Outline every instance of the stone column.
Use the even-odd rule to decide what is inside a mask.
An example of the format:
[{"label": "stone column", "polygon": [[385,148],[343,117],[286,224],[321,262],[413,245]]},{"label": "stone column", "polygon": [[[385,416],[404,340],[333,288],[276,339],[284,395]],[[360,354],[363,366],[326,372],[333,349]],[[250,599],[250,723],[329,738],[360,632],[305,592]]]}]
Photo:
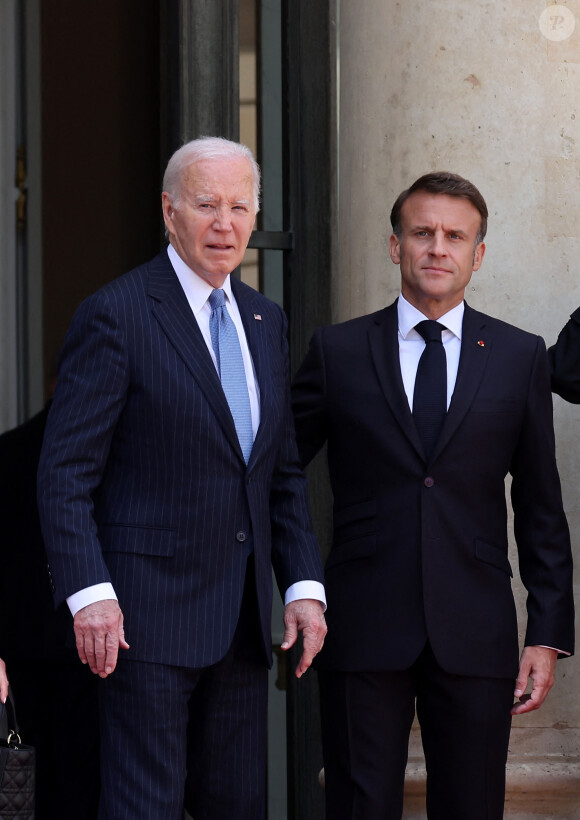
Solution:
[{"label": "stone column", "polygon": [[[396,195],[423,172],[449,169],[471,179],[482,190],[490,210],[486,260],[467,290],[470,305],[543,336],[550,345],[580,298],[580,0],[569,0],[564,7],[537,0],[517,0],[500,6],[487,1],[468,5],[451,0],[427,4],[418,0],[366,0],[358,3],[338,0],[340,11],[339,220],[338,260],[333,288],[333,321],[376,310],[394,299],[399,290],[399,272],[388,259],[389,212]],[[514,720],[508,775],[507,817],[571,817],[570,791],[580,787],[580,698],[578,684],[580,661],[574,659],[558,662],[556,684],[542,710]],[[555,417],[559,464],[575,552],[580,541],[580,496],[577,479],[580,469],[580,409],[555,399]],[[407,817],[422,817],[421,802],[424,785],[420,744],[413,738]],[[524,594],[518,578],[515,583],[522,628],[525,621]]]},{"label": "stone column", "polygon": [[239,3],[235,0],[166,0],[160,4],[161,88],[160,100],[163,126],[162,131],[161,162],[163,168],[172,152],[186,141],[203,136],[220,136],[235,140],[239,139]]}]

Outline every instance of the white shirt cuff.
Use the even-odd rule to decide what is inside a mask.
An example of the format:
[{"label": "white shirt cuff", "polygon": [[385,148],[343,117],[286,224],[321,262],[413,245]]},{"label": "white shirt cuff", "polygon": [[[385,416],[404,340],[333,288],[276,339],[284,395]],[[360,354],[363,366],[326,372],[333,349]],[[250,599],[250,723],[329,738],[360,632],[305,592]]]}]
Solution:
[{"label": "white shirt cuff", "polygon": [[542,645],[537,645],[541,648],[547,648],[558,652],[558,653],[569,657],[570,653],[566,651],[561,650],[554,647]]},{"label": "white shirt cuff", "polygon": [[285,594],[285,605],[300,599],[312,599],[320,601],[323,606],[323,611],[326,611],[327,606],[324,586],[319,582],[308,580],[293,583],[287,590]]},{"label": "white shirt cuff", "polygon": [[103,582],[83,589],[73,594],[66,599],[73,618],[79,610],[93,603],[103,600],[118,600],[112,585],[110,582]]}]

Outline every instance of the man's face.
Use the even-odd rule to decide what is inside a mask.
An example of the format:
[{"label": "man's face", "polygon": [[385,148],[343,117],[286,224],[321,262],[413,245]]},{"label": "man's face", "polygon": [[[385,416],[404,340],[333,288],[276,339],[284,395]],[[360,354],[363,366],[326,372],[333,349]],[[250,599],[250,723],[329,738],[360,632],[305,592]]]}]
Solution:
[{"label": "man's face", "polygon": [[167,192],[163,192],[162,199],[164,220],[170,236],[170,242],[184,262],[197,274],[214,287],[221,287],[225,279],[242,261],[255,222],[252,167],[245,157],[203,159],[185,169],[181,181],[181,196],[175,204]]},{"label": "man's face", "polygon": [[393,234],[390,239],[390,254],[393,262],[400,265],[403,297],[430,318],[438,318],[461,302],[473,271],[479,270],[486,248],[482,242],[475,244],[480,225],[480,214],[474,205],[466,199],[418,191],[409,196],[402,207],[401,216],[402,235],[400,240]]}]

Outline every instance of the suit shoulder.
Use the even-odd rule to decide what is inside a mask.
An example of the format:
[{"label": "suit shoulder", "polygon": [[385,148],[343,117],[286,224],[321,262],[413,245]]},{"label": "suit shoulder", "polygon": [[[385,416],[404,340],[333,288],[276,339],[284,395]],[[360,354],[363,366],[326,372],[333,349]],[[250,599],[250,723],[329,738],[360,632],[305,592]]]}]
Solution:
[{"label": "suit shoulder", "polygon": [[283,309],[280,305],[245,283],[238,279],[232,279],[232,289],[237,302],[244,304],[250,304],[253,310],[260,315],[277,316],[285,321],[285,313]]},{"label": "suit shoulder", "polygon": [[357,338],[361,338],[368,328],[378,324],[382,324],[387,317],[389,311],[394,310],[394,305],[375,312],[357,317],[330,325],[319,326],[316,330],[316,334],[320,334],[327,339],[332,341],[342,339]]},{"label": "suit shoulder", "polygon": [[340,344],[355,345],[365,340],[369,329],[375,325],[381,325],[387,318],[389,313],[393,308],[392,304],[390,307],[350,319],[331,325],[322,325],[316,328],[314,332],[313,339],[317,338],[325,345],[335,346]]},{"label": "suit shoulder", "polygon": [[539,343],[544,344],[542,337],[538,334],[536,334],[500,319],[469,308],[470,318],[477,325],[485,328],[493,332],[496,337],[503,339],[508,343],[515,344],[519,346],[536,348]]},{"label": "suit shoulder", "polygon": [[78,314],[90,313],[100,305],[112,306],[116,303],[123,303],[129,299],[133,301],[146,296],[151,274],[157,270],[167,268],[169,273],[172,269],[167,267],[169,263],[166,254],[163,253],[148,262],[138,266],[128,272],[118,276],[102,286],[87,297],[81,302],[77,310]]},{"label": "suit shoulder", "polygon": [[239,279],[232,276],[231,279],[232,288],[236,299],[246,300],[249,299],[264,306],[267,306],[278,311],[283,310],[277,303],[267,297],[258,290]]}]

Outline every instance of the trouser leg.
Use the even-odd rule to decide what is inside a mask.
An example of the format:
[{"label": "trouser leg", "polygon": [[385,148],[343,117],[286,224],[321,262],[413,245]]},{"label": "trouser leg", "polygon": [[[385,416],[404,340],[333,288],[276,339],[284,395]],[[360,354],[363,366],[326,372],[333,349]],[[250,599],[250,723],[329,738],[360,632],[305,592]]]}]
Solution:
[{"label": "trouser leg", "polygon": [[321,707],[326,796],[326,820],[401,820],[402,812],[405,768],[407,763],[409,735],[415,712],[415,685],[411,671],[395,672],[347,673],[323,670],[320,674]]},{"label": "trouser leg", "polygon": [[422,657],[418,677],[417,712],[420,724],[427,767],[427,813],[429,820],[500,820],[504,811],[505,789],[505,772],[511,723],[510,709],[513,702],[514,681],[510,679],[490,679],[449,675],[440,668],[428,649]]},{"label": "trouser leg", "polygon": [[189,747],[189,766],[187,790],[187,808],[195,820],[223,820],[228,817],[237,820],[264,820],[266,813],[267,701],[268,693],[268,670],[265,665],[259,632],[257,605],[252,558],[249,559],[243,600],[238,623],[230,649],[222,660],[204,671],[199,684],[190,702]]},{"label": "trouser leg", "polygon": [[101,682],[100,693],[102,793],[99,808],[99,820],[182,820],[186,766],[188,702],[200,674],[199,670],[191,670],[157,664],[144,663],[120,659],[113,674]]}]

